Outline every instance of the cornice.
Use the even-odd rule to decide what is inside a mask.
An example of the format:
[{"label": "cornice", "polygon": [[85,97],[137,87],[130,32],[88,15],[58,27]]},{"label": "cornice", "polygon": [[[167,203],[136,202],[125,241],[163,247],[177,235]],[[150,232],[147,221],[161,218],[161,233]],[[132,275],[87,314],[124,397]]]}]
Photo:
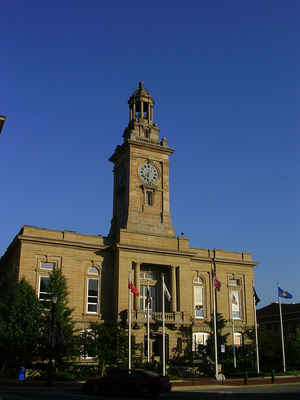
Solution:
[{"label": "cornice", "polygon": [[145,147],[150,148],[154,150],[162,153],[171,154],[176,150],[168,147],[164,147],[160,145],[152,143],[142,142],[137,141],[129,139],[127,142],[129,144],[138,147]]},{"label": "cornice", "polygon": [[234,259],[229,258],[227,259],[222,258],[202,257],[193,256],[192,259],[192,261],[203,261],[213,263],[220,263],[233,264],[237,264],[245,266],[253,267],[259,264],[255,261],[250,261]]},{"label": "cornice", "polygon": [[253,267],[259,263],[252,261],[248,261],[232,259],[228,259],[216,258],[216,259],[208,257],[195,257],[191,252],[187,251],[182,251],[167,249],[155,248],[143,246],[132,246],[128,244],[116,243],[115,247],[121,250],[126,250],[134,252],[139,251],[150,253],[157,253],[161,254],[187,258],[191,261],[201,261],[211,263],[216,262],[214,263],[219,263],[236,264],[251,267]]},{"label": "cornice", "polygon": [[109,245],[94,245],[89,243],[55,239],[33,236],[20,234],[16,237],[20,241],[35,243],[39,243],[50,246],[55,245],[63,247],[91,250],[95,251],[99,250],[106,251],[112,249],[126,250],[132,252],[142,252],[150,254],[154,254],[169,255],[181,258],[186,258],[193,262],[197,261],[209,263],[215,263],[232,264],[253,267],[257,265],[258,263],[254,261],[231,259],[204,257],[195,256],[192,251],[184,251],[151,247],[141,246],[119,243],[113,243]]},{"label": "cornice", "polygon": [[166,249],[150,247],[142,246],[132,246],[128,244],[115,243],[115,247],[121,250],[128,250],[133,252],[140,251],[147,253],[156,253],[175,256],[189,258],[191,258],[191,253],[187,252],[181,252],[177,250]]},{"label": "cornice", "polygon": [[79,248],[93,250],[107,250],[112,246],[110,245],[92,245],[88,243],[81,242],[77,242],[65,240],[61,240],[48,238],[38,237],[35,236],[23,235],[22,234],[17,236],[18,240],[23,241],[34,243],[41,243],[45,245],[56,245],[66,247]]},{"label": "cornice", "polygon": [[175,150],[171,148],[165,147],[162,146],[157,144],[144,142],[140,142],[133,140],[129,139],[121,145],[117,146],[113,154],[108,160],[114,162],[116,158],[118,158],[121,153],[122,153],[132,146],[133,147],[150,149],[160,153],[171,155]]}]

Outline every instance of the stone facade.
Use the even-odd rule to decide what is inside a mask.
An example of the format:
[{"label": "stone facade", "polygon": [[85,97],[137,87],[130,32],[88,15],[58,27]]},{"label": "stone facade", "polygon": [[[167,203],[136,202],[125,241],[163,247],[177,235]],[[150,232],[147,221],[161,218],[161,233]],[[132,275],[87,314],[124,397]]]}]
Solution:
[{"label": "stone facade", "polygon": [[213,285],[212,272],[213,268],[222,285],[221,290],[216,292],[217,309],[228,322],[228,329],[231,333],[231,322],[234,317],[236,332],[242,332],[245,328],[254,324],[253,303],[253,268],[257,263],[252,260],[250,253],[194,248],[190,248],[188,237],[175,237],[170,213],[169,194],[169,157],[174,151],[168,147],[167,138],[159,139],[159,129],[153,121],[154,100],[140,82],[139,87],[129,99],[129,123],[123,134],[123,144],[117,147],[110,160],[114,165],[114,204],[110,232],[107,237],[80,234],[72,231],[62,231],[24,226],[10,245],[0,262],[2,279],[19,279],[24,276],[42,298],[44,280],[53,266],[58,266],[66,277],[70,293],[69,304],[74,310],[74,318],[79,328],[86,328],[91,321],[128,320],[128,280],[130,272],[134,284],[140,292],[140,296],[134,298],[132,315],[133,333],[136,343],[140,345],[142,356],[146,331],[145,295],[148,285],[151,297],[151,357],[159,357],[161,352],[162,272],[172,300],[166,302],[166,326],[169,356],[182,351],[182,336],[203,340],[210,332],[208,324],[212,314]]}]

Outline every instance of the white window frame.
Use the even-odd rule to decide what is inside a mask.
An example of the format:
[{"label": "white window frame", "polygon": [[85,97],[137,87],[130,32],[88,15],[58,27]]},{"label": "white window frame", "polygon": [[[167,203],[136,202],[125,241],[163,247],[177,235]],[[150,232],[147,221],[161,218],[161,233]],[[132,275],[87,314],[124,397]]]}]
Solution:
[{"label": "white window frame", "polygon": [[41,261],[40,262],[40,268],[43,269],[50,271],[53,271],[54,267],[55,269],[56,264],[55,262]]},{"label": "white window frame", "polygon": [[[81,354],[80,357],[83,360],[94,360],[95,358],[95,357],[87,355],[85,356]],[[87,329],[80,331],[80,335],[81,337],[84,333],[88,333],[91,332],[91,329]]]},{"label": "white window frame", "polygon": [[236,279],[232,278],[233,279],[229,279],[228,284],[229,286],[233,286],[237,287],[235,286],[240,286],[241,282],[240,284],[240,279]]},{"label": "white window frame", "polygon": [[[86,308],[86,312],[89,314],[95,314],[93,315],[99,314],[99,296],[100,292],[99,287],[99,275],[96,279],[96,277],[88,277],[87,280],[87,285]],[[97,296],[90,296],[89,293],[89,281],[92,280],[96,280],[97,282]],[[96,305],[96,311],[89,311],[89,305]],[[96,298],[97,300],[97,302],[89,302],[89,298]]]},{"label": "white window frame", "polygon": [[156,280],[157,280],[156,271],[148,270],[141,270],[140,273],[140,279],[143,279],[151,281]]},{"label": "white window frame", "polygon": [[[234,335],[234,345],[235,347],[239,347],[242,346],[242,333],[238,332],[235,332]],[[238,339],[238,340],[235,339],[239,338]],[[238,341],[239,343],[236,342]]]},{"label": "white window frame", "polygon": [[206,346],[207,344],[207,342],[210,336],[210,334],[206,332],[193,332],[192,335],[192,352],[197,352],[197,348],[199,345],[203,345]]},{"label": "white window frame", "polygon": [[[41,286],[41,280],[44,278],[49,280],[50,279],[49,276],[39,276],[39,280],[38,293],[38,297],[41,302],[48,302],[50,301],[50,292],[41,292],[40,288]],[[41,299],[40,295],[42,294],[46,294],[49,295],[49,298],[47,299]]]},{"label": "white window frame", "polygon": [[[155,286],[151,285],[149,285],[150,297],[150,305],[149,310],[150,312],[154,312],[157,306],[157,289]],[[147,311],[146,299],[147,285],[144,285],[144,284],[140,286],[140,301],[141,311]]]},{"label": "white window frame", "polygon": [[[197,276],[193,280],[193,298],[194,318],[197,319],[204,319],[205,317],[205,292],[204,288],[203,279],[202,278]],[[201,296],[202,298],[202,304],[196,304],[195,297],[195,288],[200,288],[200,289],[202,292]],[[200,313],[203,315],[197,315],[197,311],[199,310],[203,311]]]},{"label": "white window frame", "polygon": [[99,275],[99,271],[97,267],[95,266],[91,266],[88,271],[88,275],[97,275],[97,276]]}]

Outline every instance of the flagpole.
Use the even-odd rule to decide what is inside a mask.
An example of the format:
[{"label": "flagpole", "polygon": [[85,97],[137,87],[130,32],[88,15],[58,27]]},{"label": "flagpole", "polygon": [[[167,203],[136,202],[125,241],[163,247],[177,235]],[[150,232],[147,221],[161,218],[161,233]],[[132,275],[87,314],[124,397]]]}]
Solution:
[{"label": "flagpole", "polygon": [[237,368],[236,357],[236,352],[234,340],[234,332],[235,334],[234,327],[234,319],[232,314],[232,342],[233,358],[234,368]]},{"label": "flagpole", "polygon": [[[149,364],[150,360],[150,300],[148,297],[147,302],[147,361]],[[149,282],[147,285],[147,294],[149,297]]]},{"label": "flagpole", "polygon": [[254,317],[254,321],[255,331],[256,351],[256,358],[257,370],[257,374],[260,374],[260,365],[259,356],[258,339],[257,323],[256,306],[256,299],[254,295],[253,296]]},{"label": "flagpole", "polygon": [[164,274],[162,274],[162,325],[163,343],[163,375],[164,377],[166,373],[165,358],[165,301],[164,286],[165,288],[164,279]]},{"label": "flagpole", "polygon": [[[214,338],[215,356],[215,376],[217,380],[218,378],[218,363],[217,344],[217,332],[216,313],[216,289],[213,281],[213,304],[214,322]],[[213,261],[214,277],[216,273],[215,268],[215,251],[214,249]]]},{"label": "flagpole", "polygon": [[[278,297],[279,311],[280,317],[281,335],[282,349],[283,365],[283,369],[284,373],[286,372],[286,368],[285,351],[284,337],[283,328],[282,313],[281,306],[280,297],[278,292]],[[279,283],[278,286],[279,288]]]},{"label": "flagpole", "polygon": [[[131,291],[128,287],[128,369],[131,370]],[[129,285],[131,282],[131,271],[129,271]]]}]

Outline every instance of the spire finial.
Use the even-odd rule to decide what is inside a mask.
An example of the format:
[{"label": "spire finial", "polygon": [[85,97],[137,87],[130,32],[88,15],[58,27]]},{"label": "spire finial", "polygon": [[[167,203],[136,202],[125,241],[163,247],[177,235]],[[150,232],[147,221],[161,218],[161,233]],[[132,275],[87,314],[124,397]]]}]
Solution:
[{"label": "spire finial", "polygon": [[144,85],[142,81],[140,81],[139,84],[139,88],[142,89],[144,88]]}]

